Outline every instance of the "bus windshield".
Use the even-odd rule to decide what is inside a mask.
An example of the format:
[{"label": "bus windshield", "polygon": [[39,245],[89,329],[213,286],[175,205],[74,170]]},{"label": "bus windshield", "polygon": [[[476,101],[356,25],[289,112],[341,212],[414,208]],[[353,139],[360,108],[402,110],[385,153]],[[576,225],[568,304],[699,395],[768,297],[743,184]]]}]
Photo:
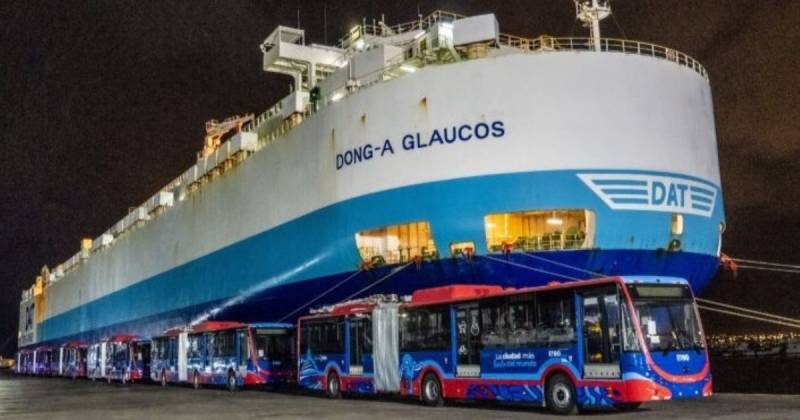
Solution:
[{"label": "bus windshield", "polygon": [[637,286],[630,286],[634,305],[646,343],[650,351],[699,350],[705,348],[705,344],[688,287],[671,285],[667,286]]},{"label": "bus windshield", "polygon": [[285,334],[274,334],[259,332],[255,333],[255,345],[257,353],[257,357],[262,358],[266,358],[272,360],[288,360],[291,358],[292,336]]}]

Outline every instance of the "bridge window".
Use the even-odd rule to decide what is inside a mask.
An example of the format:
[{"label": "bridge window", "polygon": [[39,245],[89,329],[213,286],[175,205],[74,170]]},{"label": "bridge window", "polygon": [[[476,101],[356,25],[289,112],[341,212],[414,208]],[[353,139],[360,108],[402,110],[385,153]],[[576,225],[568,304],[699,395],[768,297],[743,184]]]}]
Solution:
[{"label": "bridge window", "polygon": [[580,249],[591,248],[594,242],[595,220],[594,211],[578,209],[568,209],[566,210],[537,210],[490,214],[485,217],[485,226],[488,248],[490,252],[500,252],[506,250],[535,251],[546,250]]},{"label": "bridge window", "polygon": [[416,257],[427,258],[435,257],[437,252],[431,233],[429,222],[420,221],[410,223],[387,226],[358,232],[355,236],[359,253],[363,261],[381,264],[386,263],[391,264],[408,262]]}]

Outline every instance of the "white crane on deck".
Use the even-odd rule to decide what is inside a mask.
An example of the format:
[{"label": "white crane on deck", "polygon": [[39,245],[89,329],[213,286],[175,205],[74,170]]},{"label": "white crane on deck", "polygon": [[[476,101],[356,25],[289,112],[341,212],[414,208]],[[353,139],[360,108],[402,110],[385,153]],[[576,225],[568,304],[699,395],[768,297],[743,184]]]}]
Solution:
[{"label": "white crane on deck", "polygon": [[233,130],[240,132],[243,126],[254,119],[254,115],[249,113],[242,116],[235,116],[229,117],[221,122],[215,119],[208,120],[205,124],[205,128],[206,132],[204,145],[202,150],[198,154],[198,160],[202,159],[210,155],[219,148],[223,136]]}]

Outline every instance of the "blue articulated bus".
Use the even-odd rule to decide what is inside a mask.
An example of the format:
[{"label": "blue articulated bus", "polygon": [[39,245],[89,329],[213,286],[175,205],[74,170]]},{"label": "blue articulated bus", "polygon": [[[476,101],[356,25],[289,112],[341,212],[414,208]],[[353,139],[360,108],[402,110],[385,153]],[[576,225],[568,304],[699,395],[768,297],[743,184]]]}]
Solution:
[{"label": "blue articulated bus", "polygon": [[108,382],[119,381],[124,384],[131,382],[136,382],[150,379],[150,374],[149,370],[150,362],[150,341],[135,336],[125,335],[118,335],[112,337],[105,342],[106,346],[106,369],[105,376]]},{"label": "blue articulated bus", "polygon": [[419,290],[408,301],[374,298],[340,304],[298,320],[298,383],[305,388],[324,390],[332,398],[345,392],[363,394],[391,392],[414,397],[430,405],[441,405],[445,399],[489,400],[525,402],[543,406],[557,413],[569,413],[578,408],[615,407],[624,410],[638,407],[643,402],[704,397],[711,394],[711,375],[702,327],[689,283],[679,278],[617,277],[566,283],[554,282],[538,288],[506,289],[496,286],[459,285]]},{"label": "blue articulated bus", "polygon": [[163,373],[159,378],[163,385],[169,382],[189,382],[196,388],[206,385],[220,385],[232,390],[245,386],[266,385],[278,386],[288,383],[294,376],[294,325],[284,323],[246,323],[221,321],[206,321],[191,327],[183,332],[171,332],[154,340],[153,367]]}]

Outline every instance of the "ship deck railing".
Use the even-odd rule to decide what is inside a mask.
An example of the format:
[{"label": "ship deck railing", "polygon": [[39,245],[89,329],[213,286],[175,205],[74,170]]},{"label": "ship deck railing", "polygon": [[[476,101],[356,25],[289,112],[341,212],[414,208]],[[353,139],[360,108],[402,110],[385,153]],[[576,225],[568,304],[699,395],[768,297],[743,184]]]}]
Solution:
[{"label": "ship deck railing", "polygon": [[[701,65],[699,61],[689,55],[674,49],[660,45],[646,42],[614,38],[600,38],[600,51],[632,54],[663,59],[691,69],[707,80],[708,76],[706,69]],[[536,38],[527,38],[501,33],[498,40],[499,45],[535,52],[550,51],[594,51],[595,47],[591,38],[587,37],[554,37],[543,35]]]},{"label": "ship deck railing", "polygon": [[[708,79],[706,70],[699,61],[689,55],[674,49],[657,44],[633,40],[613,38],[601,38],[600,47],[601,52],[615,52],[640,55],[663,59],[691,69],[700,74],[703,78]],[[355,27],[339,40],[341,48],[347,49],[359,39],[365,35],[386,37],[417,30],[424,30],[440,22],[450,22],[468,17],[460,14],[441,10],[437,10],[428,15],[417,20],[390,26],[386,25],[381,22],[377,24],[363,24]],[[498,39],[498,45],[535,52],[548,51],[594,51],[594,47],[591,37],[555,37],[544,35],[534,38],[527,38],[510,34],[500,33]]]},{"label": "ship deck railing", "polygon": [[338,41],[341,48],[346,49],[355,43],[360,38],[364,35],[386,37],[417,30],[425,30],[430,27],[439,22],[450,22],[454,20],[466,18],[468,16],[441,10],[436,10],[430,14],[413,21],[403,23],[390,26],[380,22],[376,24],[370,24],[364,23],[353,28]]}]

